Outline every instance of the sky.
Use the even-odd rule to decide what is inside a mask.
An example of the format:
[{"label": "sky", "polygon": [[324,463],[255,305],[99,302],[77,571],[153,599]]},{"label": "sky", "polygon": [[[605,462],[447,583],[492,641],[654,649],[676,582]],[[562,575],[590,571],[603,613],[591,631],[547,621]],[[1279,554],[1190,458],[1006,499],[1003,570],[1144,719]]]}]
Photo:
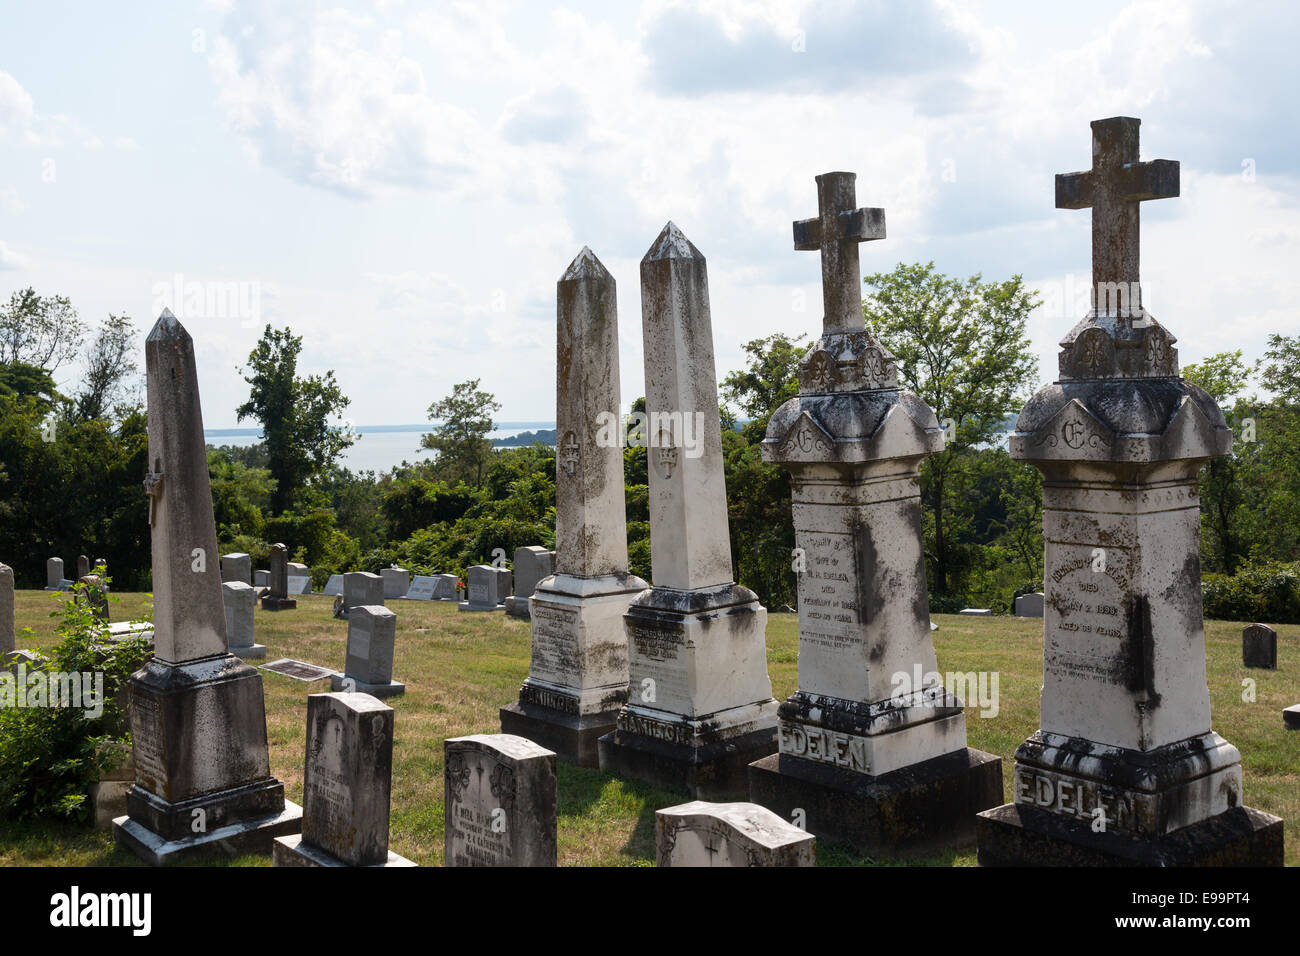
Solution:
[{"label": "sky", "polygon": [[[501,402],[500,421],[554,419],[556,282],[582,247],[589,246],[617,279],[623,404],[643,394],[638,262],[669,219],[707,256],[718,378],[743,364],[742,343],[777,332],[815,337],[822,327],[818,254],[793,251],[791,221],[816,216],[816,174],[839,169],[856,172],[858,205],[886,208],[888,238],[860,246],[864,273],[930,260],[950,276],[1021,277],[1044,299],[1028,323],[1044,382],[1054,379],[1056,343],[1083,314],[1090,267],[1089,213],[1054,209],[1054,174],[1090,167],[1090,120],[1117,115],[1141,117],[1142,157],[1181,161],[1181,198],[1143,203],[1143,304],[1177,336],[1183,363],[1235,348],[1257,359],[1270,332],[1300,332],[1300,129],[1295,102],[1300,5],[1283,2],[900,2],[653,0],[637,3],[400,2],[0,2],[0,301],[22,287],[67,296],[92,327],[111,313],[131,315],[142,337],[167,305],[195,337],[206,426],[231,427],[248,390],[238,371],[268,322],[303,337],[300,373],[336,372],[353,424],[414,424],[457,383],[474,377]],[[77,368],[55,377],[75,386]]]}]

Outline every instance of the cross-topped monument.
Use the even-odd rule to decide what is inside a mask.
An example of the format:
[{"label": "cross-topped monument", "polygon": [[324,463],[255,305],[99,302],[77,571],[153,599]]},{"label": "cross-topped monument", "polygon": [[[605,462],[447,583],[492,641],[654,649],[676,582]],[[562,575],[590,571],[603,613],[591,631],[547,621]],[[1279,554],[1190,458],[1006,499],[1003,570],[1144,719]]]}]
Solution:
[{"label": "cross-topped monument", "polygon": [[881,208],[856,208],[855,173],[850,172],[831,172],[817,176],[819,217],[793,222],[794,248],[801,251],[820,250],[824,307],[823,328],[825,332],[862,329],[864,324],[862,306],[858,243],[886,238],[885,211]]},{"label": "cross-topped monument", "polygon": [[1148,200],[1179,197],[1180,167],[1177,161],[1161,159],[1139,163],[1139,119],[1120,116],[1091,122],[1093,166],[1090,170],[1055,175],[1055,207],[1071,209],[1092,208],[1092,279],[1094,291],[1106,283],[1120,283],[1135,292],[1129,300],[1134,311],[1140,306],[1140,202]]}]

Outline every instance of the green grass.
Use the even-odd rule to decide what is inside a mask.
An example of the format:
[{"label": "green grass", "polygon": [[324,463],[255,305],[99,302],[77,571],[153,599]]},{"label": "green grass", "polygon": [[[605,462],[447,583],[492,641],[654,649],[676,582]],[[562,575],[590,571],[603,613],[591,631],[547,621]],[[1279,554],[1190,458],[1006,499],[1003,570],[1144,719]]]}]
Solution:
[{"label": "green grass", "polygon": [[[391,848],[425,867],[441,865],[443,857],[442,744],[445,737],[499,731],[498,708],[514,700],[529,663],[529,624],[498,614],[463,614],[451,603],[392,602],[399,617],[395,677],[408,685],[407,695],[389,701],[396,710]],[[1300,628],[1280,626],[1278,671],[1246,670],[1241,663],[1241,623],[1207,621],[1206,638],[1214,728],[1242,752],[1247,804],[1285,819],[1288,865],[1300,864],[1300,733],[1283,731],[1280,711],[1300,700]],[[934,636],[941,671],[991,671],[999,674],[1000,707],[996,716],[985,719],[968,709],[968,745],[1003,757],[1005,798],[1010,800],[1014,748],[1038,727],[1042,642],[1042,621],[937,615]],[[562,763],[559,767],[559,860],[562,865],[653,865],[654,810],[685,801],[682,795]],[[109,834],[58,824],[0,825],[0,865],[137,865],[137,858],[116,848]],[[268,645],[268,660],[287,657],[339,669],[343,663],[347,624],[331,618],[332,597],[300,596],[298,610],[273,613],[257,610],[257,641]],[[301,803],[307,694],[329,690],[327,681],[308,684],[263,671],[272,772],[285,783],[289,798]],[[769,669],[777,699],[790,695],[797,683],[797,617],[771,613],[767,633]],[[52,645],[57,594],[22,590],[17,594],[18,645],[37,649]],[[900,860],[867,860],[837,846],[821,845],[817,850],[821,865],[912,864],[969,866],[975,863],[974,847]],[[112,620],[126,620],[141,613],[147,596],[123,593],[112,606]],[[1256,681],[1256,702],[1242,702],[1242,680]],[[233,864],[266,865],[266,858],[240,858]]]}]

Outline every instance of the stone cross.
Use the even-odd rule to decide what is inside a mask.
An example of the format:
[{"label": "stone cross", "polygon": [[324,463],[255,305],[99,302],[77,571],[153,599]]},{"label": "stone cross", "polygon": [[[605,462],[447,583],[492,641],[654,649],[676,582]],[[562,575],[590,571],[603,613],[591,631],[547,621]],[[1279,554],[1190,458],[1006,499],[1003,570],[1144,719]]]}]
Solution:
[{"label": "stone cross", "polygon": [[1136,311],[1140,304],[1140,202],[1153,199],[1178,197],[1180,189],[1179,162],[1162,159],[1139,163],[1139,119],[1121,116],[1092,121],[1093,166],[1090,170],[1056,175],[1055,181],[1056,208],[1092,208],[1092,280],[1094,293],[1105,284],[1120,284],[1120,288],[1133,290],[1128,299],[1131,310]]},{"label": "stone cross", "polygon": [[143,483],[145,493],[150,500],[150,527],[155,526],[158,504],[163,493],[164,483],[164,476],[158,471],[161,463],[156,463],[154,471],[147,473]]},{"label": "stone cross", "polygon": [[864,327],[862,307],[858,243],[886,238],[885,213],[882,208],[856,208],[855,187],[856,174],[849,172],[832,172],[817,176],[819,213],[817,218],[793,222],[794,248],[803,251],[820,250],[824,306],[823,329],[827,332],[844,329],[860,329]]}]

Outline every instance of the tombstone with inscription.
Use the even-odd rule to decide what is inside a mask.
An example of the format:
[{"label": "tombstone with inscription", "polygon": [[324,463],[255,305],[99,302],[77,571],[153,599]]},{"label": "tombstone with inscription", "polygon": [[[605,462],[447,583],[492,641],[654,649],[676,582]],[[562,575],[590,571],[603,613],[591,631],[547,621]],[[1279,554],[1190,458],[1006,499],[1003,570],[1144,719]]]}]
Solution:
[{"label": "tombstone with inscription", "polygon": [[48,559],[46,563],[47,579],[47,584],[44,589],[50,591],[62,591],[72,583],[64,577],[64,563],[62,558],[53,557]]},{"label": "tombstone with inscription", "polygon": [[458,601],[457,593],[459,580],[456,575],[448,573],[434,575],[434,587],[433,600],[440,601]]},{"label": "tombstone with inscription", "polygon": [[339,596],[343,594],[343,574],[332,574],[329,578],[322,592],[325,596]]},{"label": "tombstone with inscription", "polygon": [[602,440],[601,416],[615,416],[621,406],[615,281],[589,248],[584,247],[557,283],[557,352],[556,547],[554,575],[540,581],[530,600],[532,662],[516,702],[500,709],[501,730],[540,742],[566,760],[587,767],[599,766],[597,739],[612,729],[628,690],[627,644],[621,617],[646,583],[628,572],[628,559],[622,442]]},{"label": "tombstone with inscription", "polygon": [[384,584],[384,599],[402,598],[406,594],[410,586],[411,577],[409,572],[405,569],[394,566],[381,570],[380,574]]},{"label": "tombstone with inscription", "polygon": [[1116,117],[1092,122],[1092,169],[1056,177],[1057,208],[1092,208],[1093,309],[1062,340],[1059,380],[1039,391],[1023,409],[1009,443],[1011,457],[1032,463],[1044,473],[1045,631],[1040,727],[1015,753],[1014,802],[979,814],[979,859],[982,865],[1282,865],[1282,820],[1243,806],[1241,761],[1238,750],[1212,730],[1206,668],[1200,572],[1198,475],[1205,462],[1230,453],[1232,436],[1213,397],[1179,377],[1174,337],[1144,309],[1139,282],[1139,202],[1179,195],[1179,163],[1166,160],[1139,162],[1139,119]]},{"label": "tombstone with inscription", "polygon": [[252,584],[252,560],[250,555],[245,553],[233,553],[220,556],[222,582],[241,582],[245,584]]},{"label": "tombstone with inscription", "polygon": [[556,754],[525,738],[504,734],[450,738],[444,741],[445,795],[444,809],[445,849],[444,865],[448,867],[553,867],[557,865],[557,801]]},{"label": "tombstone with inscription", "polygon": [[433,600],[436,587],[436,577],[424,575],[416,575],[411,582],[406,592],[400,599],[407,600],[429,601]]},{"label": "tombstone with inscription", "polygon": [[384,606],[383,580],[379,575],[368,572],[349,572],[344,575],[344,582],[342,610],[345,619],[352,608],[360,605],[372,606]]},{"label": "tombstone with inscription", "polygon": [[508,595],[510,570],[489,565],[477,565],[469,568],[466,573],[467,583],[467,601],[461,602],[458,609],[462,611],[495,611],[504,609],[504,597]]},{"label": "tombstone with inscription", "polygon": [[598,742],[601,769],[709,798],[747,794],[747,764],[776,750],[777,707],[767,669],[765,642],[766,612],[753,592],[736,584],[732,564],[707,275],[706,259],[673,223],[667,223],[640,264],[649,449],[649,498],[653,587],[635,597],[623,619],[628,642],[630,693],[613,730]]},{"label": "tombstone with inscription", "polygon": [[1254,623],[1243,628],[1242,641],[1243,665],[1248,668],[1277,669],[1277,631],[1265,624]]},{"label": "tombstone with inscription", "polygon": [[276,611],[296,608],[297,604],[296,600],[288,596],[288,552],[285,544],[274,544],[270,554],[270,578],[269,591],[262,597],[261,606],[264,611]]},{"label": "tombstone with inscription", "polygon": [[244,581],[227,581],[222,584],[228,647],[231,653],[243,660],[262,659],[266,658],[266,646],[255,643],[255,611],[256,601],[255,590]]},{"label": "tombstone with inscription", "polygon": [[376,697],[400,696],[405,693],[405,685],[392,679],[397,616],[394,612],[382,606],[359,605],[350,609],[348,616],[348,634],[344,671],[331,676],[331,689],[369,694]]},{"label": "tombstone with inscription", "polygon": [[885,236],[884,209],[856,208],[854,173],[832,172],[816,177],[820,218],[794,223],[794,243],[797,250],[820,250],[824,307],[823,335],[798,363],[799,393],[773,414],[762,447],[763,460],[780,464],[790,471],[796,544],[800,553],[798,690],[780,706],[779,752],[750,765],[750,799],[789,819],[802,808],[808,831],[871,855],[968,840],[976,812],[999,802],[1002,794],[1001,759],[967,747],[964,707],[940,680],[929,620],[918,468],[925,457],[944,448],[943,431],[933,411],[916,395],[900,387],[896,359],[863,325],[858,243]]},{"label": "tombstone with inscription", "polygon": [[517,548],[514,554],[513,581],[514,593],[506,598],[504,602],[507,615],[526,619],[530,618],[529,599],[534,592],[538,583],[554,574],[554,564],[555,552],[540,546]]},{"label": "tombstone with inscription", "polygon": [[302,834],[275,838],[273,865],[283,867],[413,867],[414,863],[389,850],[389,832],[394,710],[370,695],[359,693],[312,694],[308,698]]},{"label": "tombstone with inscription", "polygon": [[91,570],[89,558],[84,554],[77,557],[77,579],[79,580],[90,574]]},{"label": "tombstone with inscription", "polygon": [[135,782],[127,796],[127,815],[114,820],[116,840],[156,866],[202,851],[270,852],[273,837],[300,830],[301,809],[285,800],[283,785],[270,774],[262,681],[260,673],[228,652],[213,509],[193,346],[190,336],[167,309],[146,338],[149,471],[145,478],[152,543],[155,657],[130,679],[132,741]]},{"label": "tombstone with inscription", "polygon": [[286,566],[287,572],[287,590],[289,595],[303,595],[312,593],[312,587],[311,572],[308,566],[302,563],[288,562]]},{"label": "tombstone with inscription", "polygon": [[1014,603],[1014,612],[1016,617],[1031,617],[1042,618],[1044,614],[1044,595],[1041,591],[1017,596]]},{"label": "tombstone with inscription", "polygon": [[254,571],[254,579],[253,583],[255,588],[269,588],[270,582],[270,574],[269,570],[262,569]]},{"label": "tombstone with inscription", "polygon": [[753,803],[714,803],[697,801],[655,811],[657,866],[663,867],[815,867],[815,836],[793,825],[765,808]]}]

